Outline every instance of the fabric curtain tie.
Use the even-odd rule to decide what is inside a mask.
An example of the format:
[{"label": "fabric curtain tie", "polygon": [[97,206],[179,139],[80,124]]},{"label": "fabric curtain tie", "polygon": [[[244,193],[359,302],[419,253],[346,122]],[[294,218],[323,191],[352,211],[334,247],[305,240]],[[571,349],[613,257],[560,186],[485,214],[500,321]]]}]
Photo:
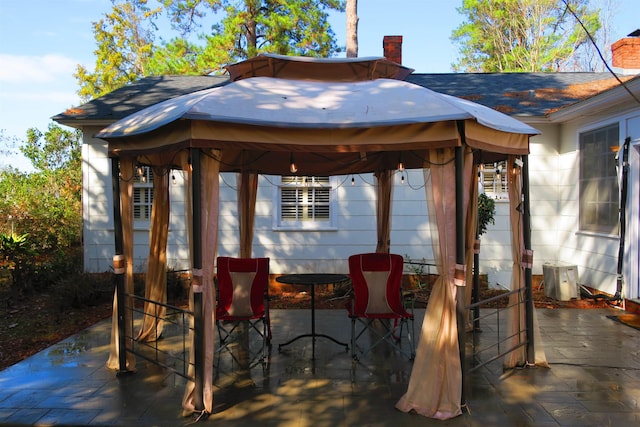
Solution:
[{"label": "fabric curtain tie", "polygon": [[457,286],[465,286],[466,284],[466,265],[458,264],[457,263],[455,268],[454,275],[454,284]]},{"label": "fabric curtain tie", "polygon": [[126,263],[125,256],[123,255],[114,255],[113,258],[113,263],[114,273],[117,274],[125,274],[126,268]]},{"label": "fabric curtain tie", "polygon": [[531,269],[533,266],[533,250],[528,249],[530,250],[524,250],[521,256],[521,265],[523,268],[527,268]]},{"label": "fabric curtain tie", "polygon": [[203,270],[201,269],[193,269],[192,272],[192,288],[194,293],[202,293],[204,288],[203,288],[202,284]]}]

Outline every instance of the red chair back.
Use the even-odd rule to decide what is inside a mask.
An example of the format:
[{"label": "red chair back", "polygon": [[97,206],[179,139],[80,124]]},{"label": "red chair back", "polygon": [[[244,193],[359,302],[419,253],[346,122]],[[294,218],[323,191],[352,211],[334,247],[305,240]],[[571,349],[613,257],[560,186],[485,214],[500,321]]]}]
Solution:
[{"label": "red chair back", "polygon": [[262,318],[265,314],[265,300],[268,290],[269,268],[269,258],[243,258],[217,257],[217,264],[218,303],[216,309],[216,318],[222,320],[237,320]]},{"label": "red chair back", "polygon": [[376,253],[354,254],[348,258],[349,272],[353,286],[354,296],[351,316],[364,317],[393,318],[409,316],[404,307],[401,295],[401,285],[403,270],[403,257],[396,254]]}]

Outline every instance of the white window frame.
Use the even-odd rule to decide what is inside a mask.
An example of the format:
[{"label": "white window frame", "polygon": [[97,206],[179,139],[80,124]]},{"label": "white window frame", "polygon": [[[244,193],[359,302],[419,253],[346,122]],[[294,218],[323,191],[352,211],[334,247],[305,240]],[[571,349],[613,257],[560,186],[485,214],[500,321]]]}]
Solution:
[{"label": "white window frame", "polygon": [[138,226],[142,226],[144,224],[150,224],[151,218],[151,213],[153,198],[153,173],[151,168],[147,166],[139,166],[134,177],[133,186],[133,201],[134,221]]},{"label": "white window frame", "polygon": [[[330,231],[337,230],[337,178],[332,176],[328,177],[298,176],[280,176],[276,178],[276,184],[274,188],[273,206],[275,207],[273,218],[273,229],[286,231],[295,230],[313,230]],[[308,200],[309,192],[315,189],[321,189],[325,188],[329,190],[327,206],[329,211],[328,215],[328,219],[317,219],[307,216],[308,208],[313,206],[313,201]],[[303,193],[302,197],[305,200],[295,205],[301,210],[296,210],[296,215],[301,214],[296,219],[283,219],[283,206],[282,189],[294,189]],[[316,178],[324,179],[328,178],[328,182],[316,182]]]},{"label": "white window frame", "polygon": [[[578,185],[579,189],[578,202],[578,228],[580,232],[592,233],[608,235],[617,235],[619,231],[619,186],[616,166],[617,162],[617,153],[614,149],[620,146],[620,122],[614,122],[579,131],[578,136],[578,166],[579,170]],[[594,182],[599,181],[609,181],[609,200],[598,194],[592,204],[599,205],[595,208],[608,208],[612,223],[608,224],[592,223],[587,223],[586,200],[584,200],[587,189],[586,185],[589,181]],[[597,133],[613,131],[617,130],[617,135],[599,142],[603,145],[595,149],[595,153],[600,157],[600,161],[586,164],[586,150],[584,138]],[[597,182],[598,191],[604,182]],[[603,173],[597,175],[598,171]]]}]

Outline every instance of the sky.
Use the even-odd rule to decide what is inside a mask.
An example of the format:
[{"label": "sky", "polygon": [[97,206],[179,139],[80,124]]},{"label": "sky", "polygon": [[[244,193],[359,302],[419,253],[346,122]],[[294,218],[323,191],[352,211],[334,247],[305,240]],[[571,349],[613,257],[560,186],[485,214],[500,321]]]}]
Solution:
[{"label": "sky", "polygon": [[[79,63],[92,70],[95,60],[93,53],[96,47],[91,25],[111,9],[111,0],[0,0],[0,137],[24,140],[27,129],[34,127],[44,132],[51,122],[50,117],[80,103],[77,93],[78,85],[73,75]],[[461,0],[358,0],[358,29],[359,57],[382,56],[382,40],[385,35],[403,35],[403,65],[414,69],[418,72],[437,73],[451,72],[451,65],[457,59],[457,49],[450,39],[452,31],[462,23],[464,17],[455,10],[462,4]],[[612,27],[615,40],[640,27],[640,8],[637,0],[614,0]],[[344,12],[330,15],[330,21],[340,46],[344,46],[346,21]],[[10,165],[28,171],[29,163],[17,155],[0,159],[0,167]]]}]

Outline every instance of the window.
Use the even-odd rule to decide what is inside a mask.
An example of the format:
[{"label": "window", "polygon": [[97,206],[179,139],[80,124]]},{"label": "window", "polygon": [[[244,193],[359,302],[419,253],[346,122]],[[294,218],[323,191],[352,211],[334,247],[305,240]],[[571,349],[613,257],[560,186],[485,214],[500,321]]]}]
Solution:
[{"label": "window", "polygon": [[580,230],[612,234],[616,234],[618,229],[618,213],[619,205],[618,186],[616,166],[616,155],[619,144],[619,124],[615,124],[579,134],[579,224]]},{"label": "window", "polygon": [[479,173],[479,192],[484,193],[488,196],[494,199],[508,199],[507,178],[507,161],[501,161],[501,162],[482,164]]},{"label": "window", "polygon": [[333,213],[334,189],[333,180],[329,177],[299,176],[282,176],[278,188],[276,227],[290,229],[326,229],[333,228]]},{"label": "window", "polygon": [[151,212],[153,196],[153,174],[152,169],[146,166],[139,166],[134,179],[133,198],[134,220],[139,221],[149,221],[151,218]]}]

